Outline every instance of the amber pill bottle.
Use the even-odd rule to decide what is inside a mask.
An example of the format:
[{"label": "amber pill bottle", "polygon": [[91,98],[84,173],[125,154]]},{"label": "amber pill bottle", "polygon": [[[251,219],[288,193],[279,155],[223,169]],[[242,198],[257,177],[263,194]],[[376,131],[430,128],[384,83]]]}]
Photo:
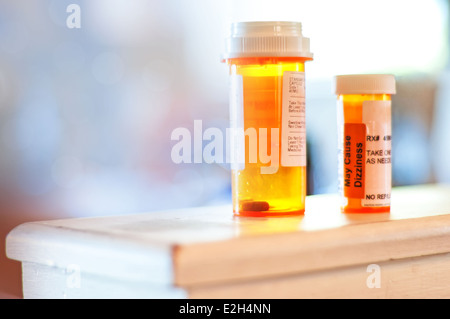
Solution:
[{"label": "amber pill bottle", "polygon": [[339,189],[341,196],[341,210],[345,213],[386,213],[390,211],[392,158],[391,135],[391,95],[396,93],[395,76],[388,74],[358,74],[335,76],[335,92],[337,96],[338,138],[338,163]]},{"label": "amber pill bottle", "polygon": [[309,39],[302,36],[302,25],[298,22],[240,22],[231,24],[231,32],[226,44],[226,53],[223,60],[229,66],[230,82],[230,120],[232,132],[230,140],[232,177],[232,197],[234,214],[241,216],[278,216],[303,214],[305,210],[306,182],[306,133],[305,110],[305,62],[311,60],[313,56],[309,48]]}]

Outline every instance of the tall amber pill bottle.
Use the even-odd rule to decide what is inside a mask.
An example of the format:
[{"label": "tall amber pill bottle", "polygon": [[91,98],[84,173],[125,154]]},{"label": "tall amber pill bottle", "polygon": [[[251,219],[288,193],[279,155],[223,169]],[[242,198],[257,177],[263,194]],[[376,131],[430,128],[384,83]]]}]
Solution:
[{"label": "tall amber pill bottle", "polygon": [[229,65],[230,83],[230,120],[231,124],[230,143],[232,170],[232,197],[234,214],[241,216],[275,216],[304,214],[305,208],[306,184],[306,134],[305,111],[305,62],[311,60],[313,56],[309,47],[309,39],[302,36],[302,25],[298,22],[240,22],[231,24],[231,32],[226,42],[226,53],[223,60]]},{"label": "tall amber pill bottle", "polygon": [[391,156],[391,95],[396,93],[395,76],[387,74],[359,74],[357,75],[341,75],[335,77],[335,92],[337,96],[338,134],[338,153],[339,189],[342,199],[341,210],[346,213],[383,213],[390,212],[391,184],[391,173],[392,169]]}]

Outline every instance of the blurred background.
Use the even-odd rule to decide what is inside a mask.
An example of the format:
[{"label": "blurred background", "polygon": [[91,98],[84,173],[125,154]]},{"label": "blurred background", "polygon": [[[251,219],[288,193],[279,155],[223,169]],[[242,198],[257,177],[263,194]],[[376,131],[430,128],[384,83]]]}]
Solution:
[{"label": "blurred background", "polygon": [[[393,186],[441,182],[450,182],[450,140],[449,4],[447,0],[387,0],[367,1],[237,0],[229,1],[193,0],[64,0],[12,1],[0,0],[0,246],[0,298],[21,298],[20,264],[6,259],[4,251],[5,237],[12,228],[26,221],[136,213],[195,206],[231,203],[230,170],[225,164],[174,164],[171,159],[171,132],[179,126],[193,130],[193,120],[203,120],[203,127],[228,128],[228,69],[220,60],[229,23],[236,21],[275,20],[290,20],[303,22],[303,35],[310,38],[315,60],[306,65],[307,124],[309,145],[309,194],[332,193],[337,191],[336,103],[332,85],[333,75],[353,73],[394,73],[398,82],[398,93],[393,100]],[[68,28],[67,20],[71,13],[66,10],[71,3],[80,7],[81,28]]]}]

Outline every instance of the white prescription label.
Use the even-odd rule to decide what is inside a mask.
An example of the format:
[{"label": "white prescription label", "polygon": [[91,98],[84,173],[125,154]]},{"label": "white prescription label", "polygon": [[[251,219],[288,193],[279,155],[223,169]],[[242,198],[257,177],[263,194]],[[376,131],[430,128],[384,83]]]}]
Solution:
[{"label": "white prescription label", "polygon": [[304,72],[297,72],[287,71],[283,73],[282,96],[281,132],[281,166],[290,167],[306,166],[306,133],[305,110],[305,76]]},{"label": "white prescription label", "polygon": [[362,206],[369,207],[390,206],[391,188],[391,172],[392,168],[391,157],[391,101],[363,101],[362,122],[366,125],[365,174],[365,195],[361,202]]}]

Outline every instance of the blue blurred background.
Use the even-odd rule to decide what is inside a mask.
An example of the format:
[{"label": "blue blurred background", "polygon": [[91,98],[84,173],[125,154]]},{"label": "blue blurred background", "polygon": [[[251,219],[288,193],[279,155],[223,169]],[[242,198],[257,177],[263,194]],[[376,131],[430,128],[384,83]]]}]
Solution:
[{"label": "blue blurred background", "polygon": [[[229,23],[236,21],[273,20],[302,21],[304,37],[310,37],[314,60],[306,65],[307,123],[310,161],[309,174],[309,194],[337,192],[336,104],[332,86],[333,75],[353,73],[394,73],[398,82],[398,93],[393,102],[393,182],[395,186],[450,181],[450,134],[449,18],[448,0],[342,1],[257,0],[210,1],[204,0],[53,0],[0,0],[0,243],[3,247],[6,234],[19,223],[35,220],[135,213],[194,206],[230,203],[230,171],[226,165],[210,164],[173,164],[170,155],[172,146],[171,133],[177,126],[192,129],[194,120],[203,120],[203,127],[228,128],[228,69],[219,61]],[[5,259],[3,250],[0,254],[0,297],[17,297],[21,294],[19,264]],[[68,28],[69,4],[76,4],[80,7],[81,28]]]}]

